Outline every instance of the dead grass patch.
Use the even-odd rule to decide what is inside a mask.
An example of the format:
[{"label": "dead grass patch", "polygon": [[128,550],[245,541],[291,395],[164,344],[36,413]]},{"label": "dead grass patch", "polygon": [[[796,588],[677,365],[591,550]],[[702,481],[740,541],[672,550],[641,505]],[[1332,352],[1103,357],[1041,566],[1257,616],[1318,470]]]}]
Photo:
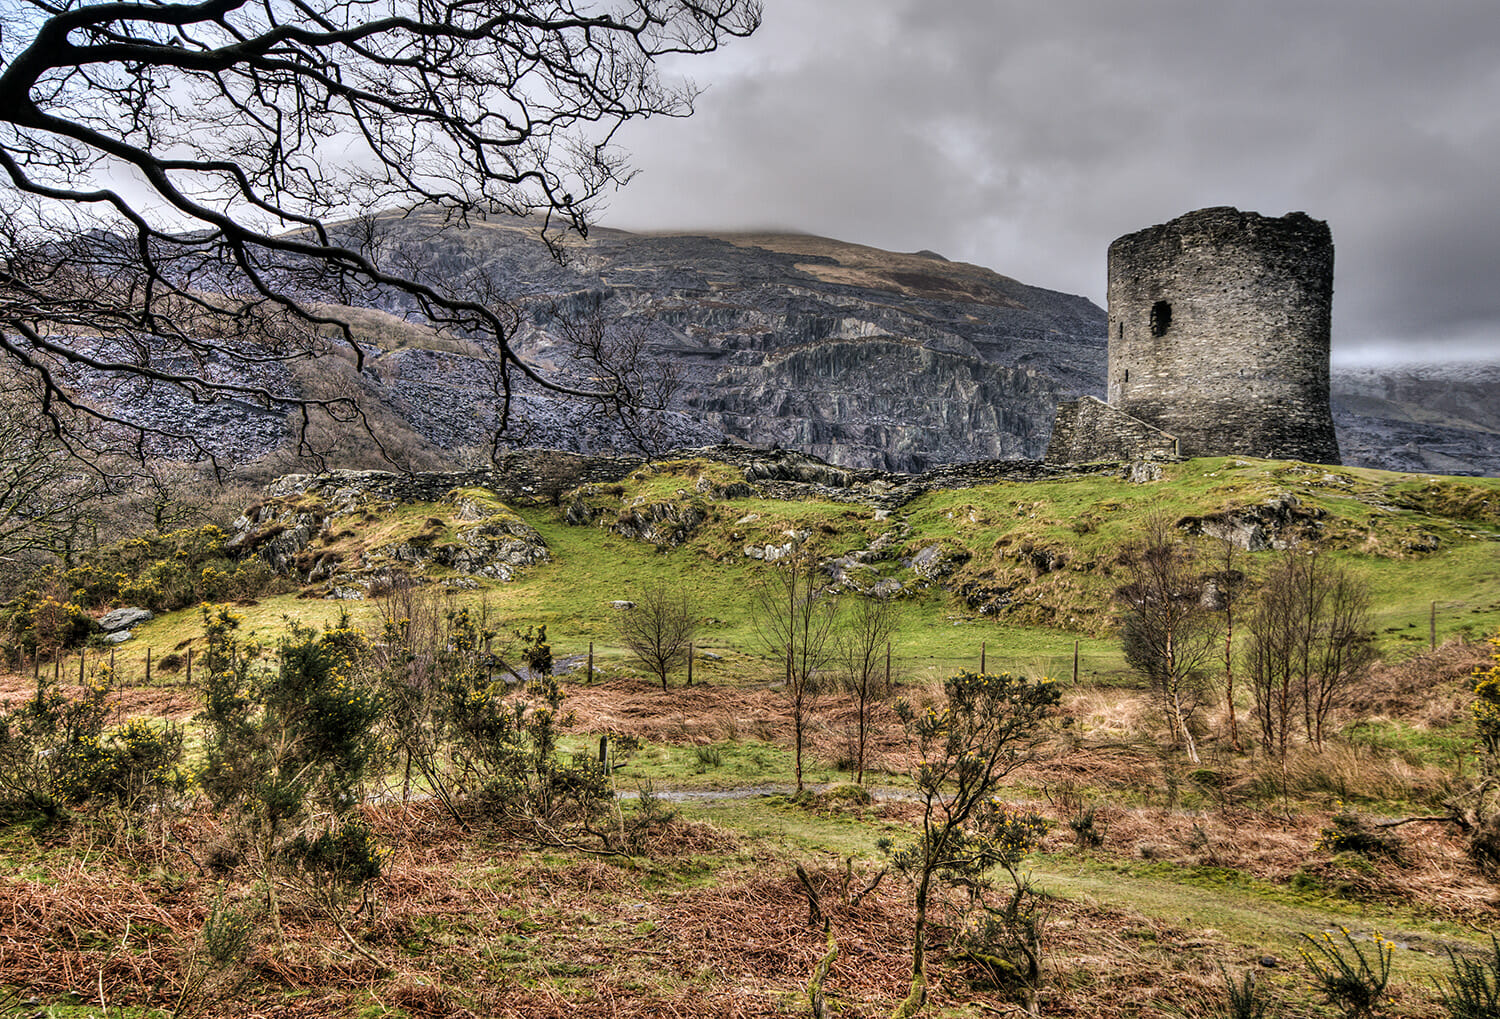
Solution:
[{"label": "dead grass patch", "polygon": [[1472,677],[1476,667],[1488,663],[1492,650],[1488,644],[1454,641],[1400,662],[1380,662],[1352,692],[1345,711],[1354,717],[1400,718],[1418,727],[1429,728],[1451,726],[1462,718],[1472,693]]}]

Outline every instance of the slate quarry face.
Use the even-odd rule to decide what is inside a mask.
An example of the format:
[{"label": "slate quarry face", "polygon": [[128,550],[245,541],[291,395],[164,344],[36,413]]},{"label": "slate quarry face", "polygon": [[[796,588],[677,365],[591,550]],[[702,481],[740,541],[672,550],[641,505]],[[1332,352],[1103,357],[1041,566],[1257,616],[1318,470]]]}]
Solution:
[{"label": "slate quarry face", "polygon": [[1335,464],[1341,462],[1329,402],[1329,352],[1334,250],[1328,225],[1298,212],[1276,219],[1223,207],[1201,210],[1117,239],[1108,250],[1108,404],[1176,436],[1183,456],[1234,454]]}]

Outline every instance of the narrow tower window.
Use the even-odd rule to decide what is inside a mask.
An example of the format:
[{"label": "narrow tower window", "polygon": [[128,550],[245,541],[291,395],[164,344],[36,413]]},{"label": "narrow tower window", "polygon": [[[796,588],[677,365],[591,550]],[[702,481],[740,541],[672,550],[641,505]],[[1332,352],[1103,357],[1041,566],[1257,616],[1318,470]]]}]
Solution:
[{"label": "narrow tower window", "polygon": [[1172,309],[1170,303],[1165,301],[1158,301],[1153,304],[1150,314],[1150,327],[1151,335],[1155,337],[1163,336],[1169,329],[1172,319]]}]

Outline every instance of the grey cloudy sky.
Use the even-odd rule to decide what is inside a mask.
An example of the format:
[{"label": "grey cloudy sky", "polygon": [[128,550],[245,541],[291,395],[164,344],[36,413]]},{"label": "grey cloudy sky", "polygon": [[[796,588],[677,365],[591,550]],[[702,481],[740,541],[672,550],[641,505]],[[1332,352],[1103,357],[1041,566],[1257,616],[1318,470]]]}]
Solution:
[{"label": "grey cloudy sky", "polygon": [[1336,247],[1335,359],[1500,357],[1500,5],[1493,0],[910,0],[766,0],[765,23],[756,37],[681,67],[707,89],[690,121],[648,121],[622,136],[641,175],[611,200],[601,222],[626,229],[784,227],[897,250],[931,249],[1031,283],[1103,300],[1106,246],[1117,236],[1204,206],[1232,205],[1274,216],[1299,209],[1330,222]]}]

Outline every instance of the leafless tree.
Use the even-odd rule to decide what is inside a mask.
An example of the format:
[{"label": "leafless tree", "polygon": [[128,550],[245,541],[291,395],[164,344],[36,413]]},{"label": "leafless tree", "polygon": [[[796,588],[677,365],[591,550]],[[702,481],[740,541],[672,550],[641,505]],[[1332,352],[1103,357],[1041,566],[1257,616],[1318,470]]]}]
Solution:
[{"label": "leafless tree", "polygon": [[890,650],[896,621],[893,603],[886,597],[859,597],[845,613],[845,618],[835,637],[835,651],[841,672],[841,685],[854,699],[856,709],[854,755],[856,783],[862,784],[866,764],[868,737],[874,711],[890,694]]},{"label": "leafless tree", "polygon": [[838,608],[837,595],[825,586],[813,551],[797,542],[787,552],[766,565],[754,598],[754,617],[761,646],[784,673],[783,691],[792,714],[796,792],[803,792],[803,754],[807,731],[824,679],[822,674],[833,662],[832,636]]},{"label": "leafless tree", "polygon": [[1159,513],[1146,517],[1140,538],[1127,549],[1121,560],[1128,580],[1117,592],[1126,609],[1121,631],[1126,661],[1150,681],[1176,738],[1181,740],[1190,761],[1196,765],[1200,760],[1190,722],[1193,715],[1213,690],[1206,668],[1218,643],[1217,620],[1204,603],[1204,578],[1193,547],[1179,534],[1170,516]]},{"label": "leafless tree", "polygon": [[1234,635],[1238,609],[1249,579],[1239,565],[1239,549],[1232,540],[1219,539],[1212,558],[1213,574],[1209,581],[1212,606],[1221,616],[1223,627],[1223,672],[1224,694],[1228,715],[1229,740],[1236,749],[1241,748],[1235,701],[1235,671]]},{"label": "leafless tree", "polygon": [[650,348],[652,325],[647,319],[610,315],[601,300],[594,298],[584,310],[569,313],[555,306],[552,327],[559,333],[567,352],[595,389],[620,395],[613,404],[595,404],[599,412],[609,414],[624,433],[630,451],[652,456],[665,452],[671,445],[670,421],[665,415],[683,380],[673,360],[655,355]]},{"label": "leafless tree", "polygon": [[[205,436],[131,415],[130,402],[155,389],[198,402],[238,399],[291,408],[305,446],[308,425],[320,415],[358,421],[360,408],[350,399],[308,399],[268,381],[266,369],[344,349],[362,368],[364,352],[331,305],[391,307],[482,347],[501,367],[501,425],[508,419],[511,382],[519,375],[579,398],[618,402],[625,394],[545,379],[512,349],[514,318],[500,302],[477,298],[442,266],[422,267],[397,225],[404,210],[433,210],[449,224],[494,214],[535,215],[549,245],[571,230],[583,235],[596,197],[630,176],[614,139],[621,125],[641,117],[689,115],[695,89],[664,83],[655,70],[659,58],[706,53],[758,27],[760,0],[307,0],[69,4],[43,0],[6,0],[0,48],[0,351],[54,430],[79,453],[124,447],[140,457],[168,449],[212,454]],[[109,428],[74,430],[77,414]]]},{"label": "leafless tree", "polygon": [[114,489],[105,477],[74,460],[35,413],[24,392],[10,376],[0,373],[0,575],[6,574],[17,561],[34,555],[55,556],[70,566],[72,554],[94,545],[99,499]]},{"label": "leafless tree", "polygon": [[648,586],[637,595],[633,606],[624,610],[618,620],[619,636],[632,656],[658,678],[665,692],[668,688],[668,677],[671,671],[685,664],[698,624],[697,614],[685,590],[668,588],[667,584],[659,582]]},{"label": "leafless tree", "polygon": [[1300,713],[1304,735],[1316,747],[1322,747],[1328,718],[1350,689],[1366,675],[1374,657],[1369,620],[1368,586],[1318,552],[1293,549],[1282,554],[1267,576],[1247,625],[1250,631],[1247,666],[1255,700],[1257,718],[1266,747],[1285,757],[1296,716]]}]

